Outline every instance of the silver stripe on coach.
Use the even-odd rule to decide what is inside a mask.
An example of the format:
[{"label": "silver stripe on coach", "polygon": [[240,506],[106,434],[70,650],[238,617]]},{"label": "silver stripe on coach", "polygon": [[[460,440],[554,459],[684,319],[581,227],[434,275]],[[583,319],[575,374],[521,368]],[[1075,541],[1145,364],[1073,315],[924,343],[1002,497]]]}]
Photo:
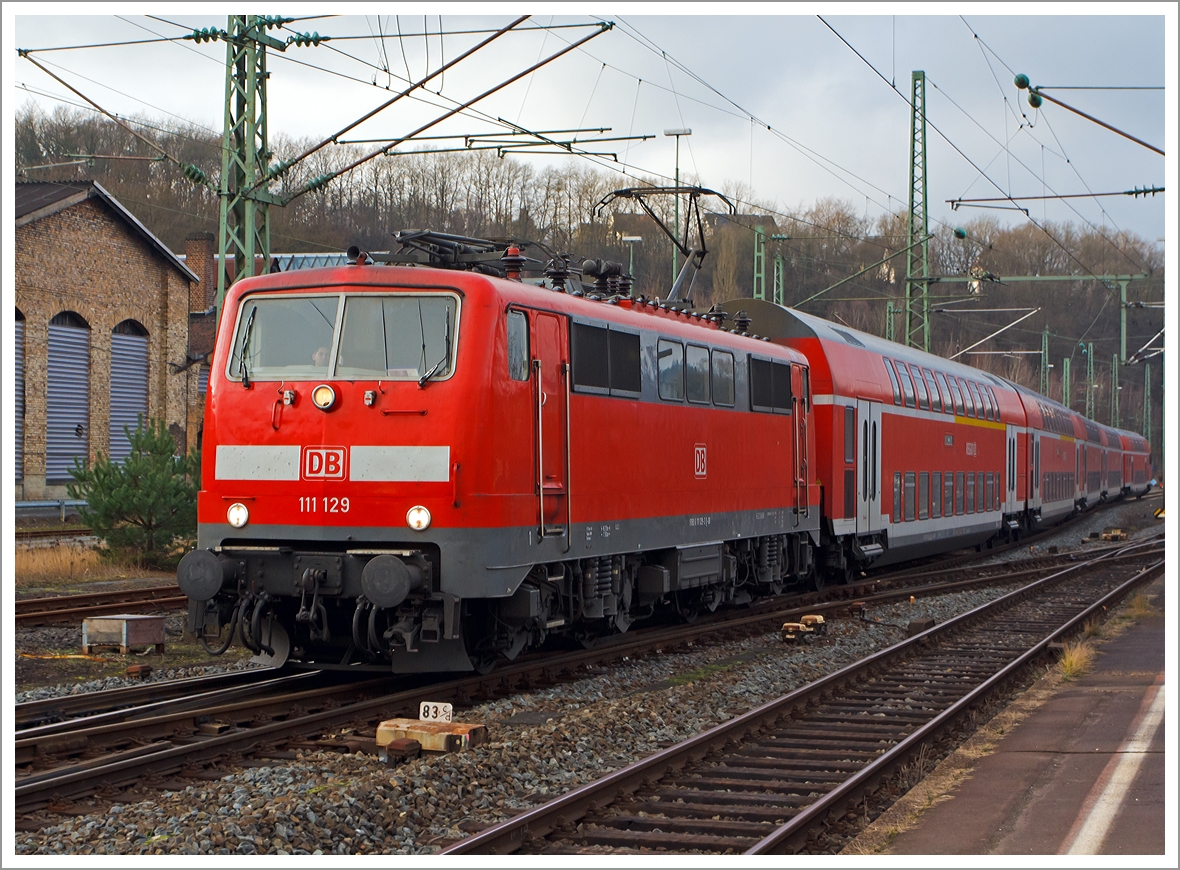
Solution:
[{"label": "silver stripe on coach", "polygon": [[300,479],[300,455],[301,449],[299,445],[218,445],[216,451],[216,479],[221,480],[283,480],[296,481]]},{"label": "silver stripe on coach", "polygon": [[447,482],[450,478],[450,446],[354,446],[350,450],[350,481],[415,482]]}]

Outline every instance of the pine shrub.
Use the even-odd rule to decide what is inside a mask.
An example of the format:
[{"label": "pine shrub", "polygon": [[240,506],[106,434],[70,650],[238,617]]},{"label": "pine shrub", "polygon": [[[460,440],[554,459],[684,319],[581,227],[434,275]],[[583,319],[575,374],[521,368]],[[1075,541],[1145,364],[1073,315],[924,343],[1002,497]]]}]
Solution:
[{"label": "pine shrub", "polygon": [[199,487],[199,453],[194,450],[187,457],[176,455],[176,443],[162,419],[141,419],[137,428],[124,427],[130,442],[130,454],[121,462],[114,462],[100,452],[93,463],[83,467],[76,459],[71,473],[76,482],[67,487],[70,497],[85,500],[86,505],[79,508],[79,516],[107,546],[112,557],[137,562],[144,566],[169,568],[196,537],[196,494]]}]

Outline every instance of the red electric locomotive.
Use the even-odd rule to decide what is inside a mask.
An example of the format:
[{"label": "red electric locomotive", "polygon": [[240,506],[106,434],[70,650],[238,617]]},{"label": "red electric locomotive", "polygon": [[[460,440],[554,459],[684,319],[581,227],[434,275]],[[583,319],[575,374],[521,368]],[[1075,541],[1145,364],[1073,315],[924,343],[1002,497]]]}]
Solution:
[{"label": "red electric locomotive", "polygon": [[[464,270],[367,264],[363,253],[353,266],[267,275],[240,281],[227,294],[207,395],[197,549],[184,556],[177,579],[190,600],[190,626],[204,638],[235,634],[271,664],[293,659],[317,667],[378,667],[396,672],[468,670],[561,634],[587,643],[667,606],[687,615],[768,594],[811,575],[821,529],[809,363],[797,350],[721,328],[720,319],[630,298],[607,278],[610,268],[591,260],[586,273],[600,272],[595,287],[568,280],[570,293]],[[520,258],[510,249],[503,270],[517,278]]]}]

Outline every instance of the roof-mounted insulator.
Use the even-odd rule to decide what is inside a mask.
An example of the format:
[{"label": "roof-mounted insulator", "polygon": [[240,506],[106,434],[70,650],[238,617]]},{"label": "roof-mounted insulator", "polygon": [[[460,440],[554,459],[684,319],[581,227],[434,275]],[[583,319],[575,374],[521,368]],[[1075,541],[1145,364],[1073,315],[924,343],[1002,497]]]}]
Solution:
[{"label": "roof-mounted insulator", "polygon": [[735,317],[735,334],[747,335],[753,321],[745,310],[740,310]]},{"label": "roof-mounted insulator", "polygon": [[631,289],[633,285],[633,277],[629,274],[622,274],[618,280],[618,291],[621,295],[630,297],[631,293]]},{"label": "roof-mounted insulator", "polygon": [[545,276],[550,279],[554,290],[560,292],[566,292],[566,283],[570,276],[569,263],[566,257],[562,256],[549,262],[544,271]]},{"label": "roof-mounted insulator", "polygon": [[522,256],[519,248],[515,245],[509,245],[501,260],[506,269],[506,277],[508,280],[521,281],[521,271],[527,259]]},{"label": "roof-mounted insulator", "polygon": [[583,276],[595,278],[595,292],[602,296],[611,295],[610,279],[622,274],[622,267],[619,263],[595,259],[597,260],[585,260],[582,265]]}]

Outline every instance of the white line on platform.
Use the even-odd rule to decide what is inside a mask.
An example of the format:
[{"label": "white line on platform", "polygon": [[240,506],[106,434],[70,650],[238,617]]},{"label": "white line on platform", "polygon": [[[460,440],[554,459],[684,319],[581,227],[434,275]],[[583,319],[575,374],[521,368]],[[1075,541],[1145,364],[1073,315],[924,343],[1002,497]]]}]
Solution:
[{"label": "white line on platform", "polygon": [[1159,674],[1154,684],[1148,689],[1131,728],[1133,735],[1122,744],[1103,770],[1084,801],[1080,812],[1058,853],[1100,855],[1103,843],[1116,815],[1123,803],[1156,732],[1162,721],[1165,707],[1164,674]]}]

